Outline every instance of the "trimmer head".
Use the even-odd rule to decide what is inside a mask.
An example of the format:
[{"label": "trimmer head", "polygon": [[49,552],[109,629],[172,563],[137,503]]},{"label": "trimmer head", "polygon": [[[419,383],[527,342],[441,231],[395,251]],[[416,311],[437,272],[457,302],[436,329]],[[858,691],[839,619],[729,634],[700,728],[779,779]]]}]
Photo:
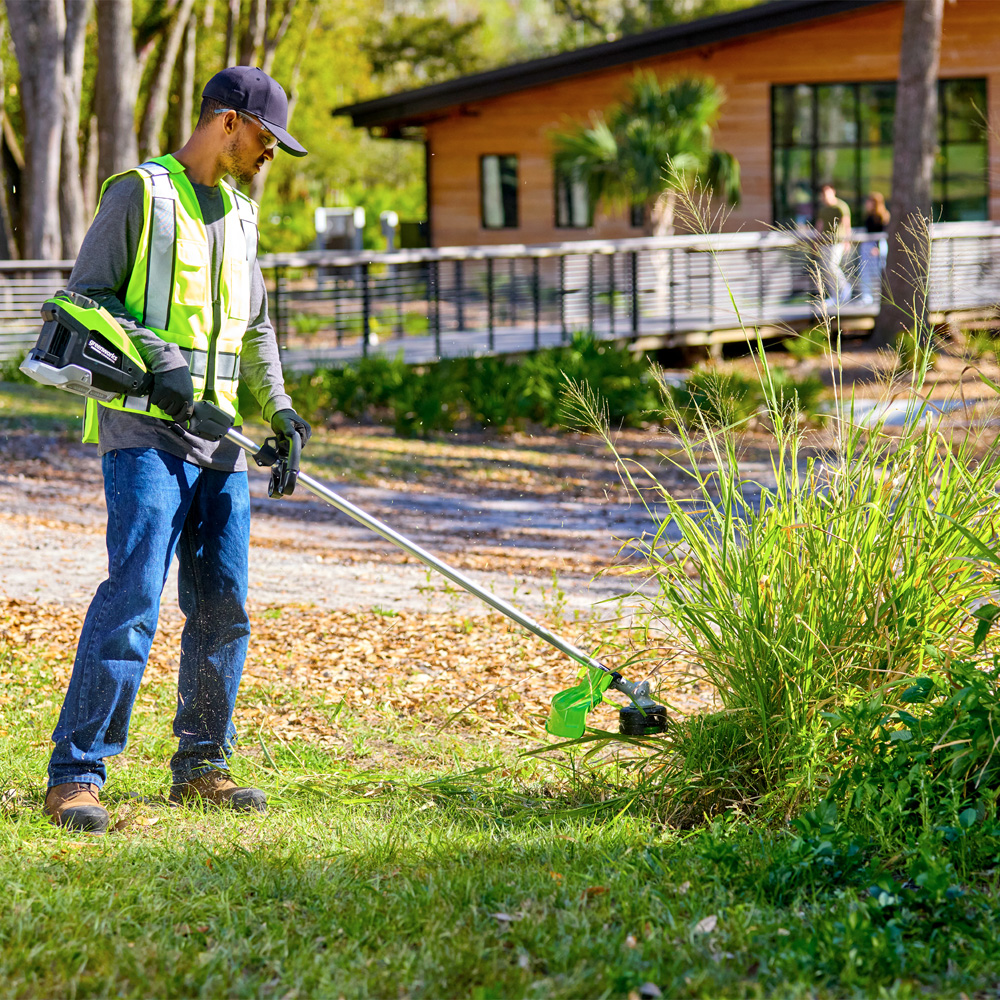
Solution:
[{"label": "trimmer head", "polygon": [[625,735],[650,736],[664,731],[669,723],[665,706],[655,703],[650,696],[649,682],[634,683],[626,681],[621,675],[606,668],[591,667],[579,684],[555,695],[551,702],[550,713],[545,728],[550,734],[569,739],[581,738],[586,731],[586,714],[602,702],[604,691],[612,688],[626,694],[633,703],[619,710],[619,732]]}]

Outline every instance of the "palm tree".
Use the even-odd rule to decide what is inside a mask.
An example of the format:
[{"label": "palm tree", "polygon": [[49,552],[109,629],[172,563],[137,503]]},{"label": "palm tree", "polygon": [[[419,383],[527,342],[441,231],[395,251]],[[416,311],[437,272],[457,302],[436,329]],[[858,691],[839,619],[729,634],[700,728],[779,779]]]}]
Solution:
[{"label": "palm tree", "polygon": [[677,198],[680,193],[708,189],[724,197],[729,204],[737,205],[740,195],[739,164],[732,155],[714,148],[712,130],[725,95],[711,80],[690,78],[662,82],[654,73],[636,73],[625,100],[592,119],[589,126],[577,125],[552,135],[555,168],[559,174],[586,185],[592,208],[602,202],[618,207],[642,205],[647,235],[663,236],[672,233]]}]

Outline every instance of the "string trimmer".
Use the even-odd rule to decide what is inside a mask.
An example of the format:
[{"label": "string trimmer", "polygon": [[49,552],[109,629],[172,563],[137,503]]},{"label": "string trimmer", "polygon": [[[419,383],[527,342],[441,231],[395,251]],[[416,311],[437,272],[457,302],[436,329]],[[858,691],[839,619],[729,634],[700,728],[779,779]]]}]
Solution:
[{"label": "string trimmer", "polygon": [[[600,704],[609,688],[625,694],[632,703],[619,709],[619,729],[623,734],[642,736],[662,732],[667,726],[666,708],[651,699],[648,680],[636,684],[557,635],[381,521],[373,517],[299,469],[301,443],[296,433],[288,444],[269,437],[262,448],[231,425],[231,418],[220,408],[204,400],[195,404],[187,418],[176,425],[209,440],[229,439],[250,455],[259,467],[271,466],[269,497],[289,496],[299,484],[343,513],[411,555],[562,652],[586,669],[578,684],[554,696],[546,726],[548,733],[572,740],[585,734],[587,713]],[[21,366],[21,370],[41,383],[107,402],[119,396],[141,397],[148,392],[152,381],[128,336],[113,316],[92,300],[74,293],[59,292],[42,306],[44,323],[36,345]]]}]

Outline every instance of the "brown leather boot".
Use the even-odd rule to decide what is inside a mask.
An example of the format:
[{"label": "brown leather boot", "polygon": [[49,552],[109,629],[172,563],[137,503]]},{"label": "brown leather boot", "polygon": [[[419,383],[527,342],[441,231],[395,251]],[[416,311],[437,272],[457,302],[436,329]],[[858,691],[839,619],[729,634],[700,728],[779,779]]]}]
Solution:
[{"label": "brown leather boot", "polygon": [[109,822],[109,812],[99,803],[98,786],[80,782],[70,782],[53,786],[48,789],[43,809],[44,813],[50,817],[53,824],[71,829],[94,834],[104,834]]},{"label": "brown leather boot", "polygon": [[240,811],[266,811],[267,803],[265,793],[257,788],[238,786],[227,772],[219,771],[212,771],[183,782],[174,782],[169,795],[169,801],[179,804],[186,802],[200,802]]}]

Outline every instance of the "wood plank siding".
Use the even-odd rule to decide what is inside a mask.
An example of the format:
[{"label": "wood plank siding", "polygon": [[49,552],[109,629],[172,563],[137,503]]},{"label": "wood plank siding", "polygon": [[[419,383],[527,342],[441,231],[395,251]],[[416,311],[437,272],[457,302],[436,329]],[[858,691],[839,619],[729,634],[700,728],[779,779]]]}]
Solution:
[{"label": "wood plank siding", "polygon": [[[575,77],[442,111],[437,119],[427,122],[431,234],[434,246],[509,243],[541,243],[572,239],[615,238],[641,235],[624,214],[599,213],[590,229],[556,229],[550,133],[573,119],[583,121],[622,97],[626,86],[636,69],[650,69],[663,77],[697,74],[712,77],[727,93],[717,131],[717,145],[738,157],[742,168],[743,201],[728,219],[725,229],[760,229],[772,224],[770,88],[775,84],[858,82],[896,79],[902,22],[902,3],[886,3],[797,25]],[[990,219],[1000,220],[1000,0],[957,0],[945,4],[940,77],[986,77],[989,113]],[[519,177],[519,225],[516,229],[485,230],[480,223],[480,156],[488,154],[517,154]]]}]

